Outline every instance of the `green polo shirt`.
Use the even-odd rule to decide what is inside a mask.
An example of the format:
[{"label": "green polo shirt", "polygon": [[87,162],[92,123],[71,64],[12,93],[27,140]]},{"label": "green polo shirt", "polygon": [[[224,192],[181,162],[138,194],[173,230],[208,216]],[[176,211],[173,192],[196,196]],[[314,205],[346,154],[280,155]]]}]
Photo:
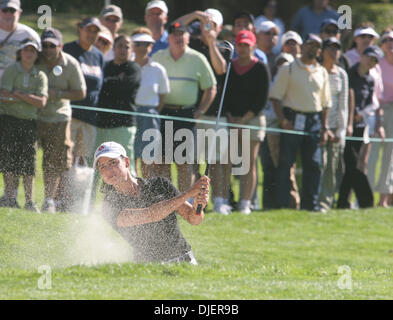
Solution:
[{"label": "green polo shirt", "polygon": [[185,106],[186,105],[192,105],[197,102],[198,94],[198,89],[205,90],[216,84],[216,80],[212,69],[208,61],[205,56],[197,51],[187,47],[185,52],[181,58],[177,60],[174,60],[169,49],[161,50],[156,53],[152,56],[153,60],[164,66],[167,72],[170,83],[170,93],[165,96],[165,103],[168,104]]},{"label": "green polo shirt", "polygon": [[[38,70],[34,65],[30,72],[27,72],[21,65],[19,61],[7,67],[1,79],[1,88],[10,91],[18,90],[24,93],[40,96],[48,96],[48,80],[45,74]],[[3,114],[26,120],[37,119],[37,108],[30,104],[22,101],[18,101],[10,104],[2,103]]]},{"label": "green polo shirt", "polygon": [[[58,64],[62,69],[61,75],[55,76],[51,69],[49,69],[45,63],[41,62],[37,67],[47,75],[49,84],[49,89],[60,90],[64,91],[67,90],[86,90],[86,84],[79,62],[75,58],[65,52],[61,52],[60,60]],[[38,112],[38,120],[46,122],[64,122],[70,120],[72,112],[70,102],[68,99],[48,99],[46,107]]]}]

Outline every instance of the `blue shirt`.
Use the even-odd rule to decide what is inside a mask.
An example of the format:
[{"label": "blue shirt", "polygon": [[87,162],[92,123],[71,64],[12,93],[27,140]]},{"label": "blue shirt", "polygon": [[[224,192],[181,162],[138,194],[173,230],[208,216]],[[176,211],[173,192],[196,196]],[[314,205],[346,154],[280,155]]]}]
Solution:
[{"label": "blue shirt", "polygon": [[258,48],[256,48],[254,52],[254,56],[260,61],[267,65],[268,64],[268,60],[266,55],[263,51]]},{"label": "blue shirt", "polygon": [[299,33],[304,40],[308,33],[312,33],[319,34],[321,25],[324,20],[329,18],[333,19],[337,21],[340,16],[335,10],[328,6],[322,13],[318,14],[313,11],[309,5],[298,10],[292,22],[291,29]]},{"label": "blue shirt", "polygon": [[[104,56],[94,45],[88,52],[80,47],[78,40],[64,45],[63,51],[71,55],[79,61],[85,80],[87,89],[85,99],[80,101],[72,101],[72,104],[76,105],[96,107],[98,102],[99,95],[103,82]],[[72,113],[73,118],[95,125],[96,121],[97,113],[93,111],[76,109],[73,108]]]},{"label": "blue shirt", "polygon": [[156,52],[160,50],[162,50],[168,48],[169,45],[168,40],[168,33],[165,29],[164,32],[160,39],[154,43],[153,47],[150,53],[149,52],[149,56],[151,56]]}]

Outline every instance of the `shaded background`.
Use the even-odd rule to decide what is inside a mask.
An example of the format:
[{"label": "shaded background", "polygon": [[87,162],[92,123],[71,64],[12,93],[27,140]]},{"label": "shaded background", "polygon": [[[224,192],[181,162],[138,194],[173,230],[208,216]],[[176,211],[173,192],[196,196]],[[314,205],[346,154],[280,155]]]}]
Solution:
[{"label": "shaded background", "polygon": [[[261,13],[261,5],[262,1],[257,0],[166,0],[169,10],[169,19],[170,21],[184,14],[197,9],[202,10],[211,7],[219,10],[224,14],[224,24],[231,24],[234,16],[239,11],[244,10],[248,10],[256,16]],[[360,21],[369,20],[374,22],[379,31],[388,24],[393,23],[393,0],[382,0],[378,1],[362,0],[332,0],[328,2],[333,8],[337,9],[339,5],[345,4],[350,5],[353,11],[353,26],[355,27]],[[105,4],[105,0],[44,0],[22,0],[22,6],[25,12],[37,12],[37,8],[41,5],[49,5],[54,11],[80,14],[85,13],[97,15]],[[133,21],[138,24],[143,24],[144,9],[149,0],[113,0],[112,3],[119,6],[123,9],[124,17]],[[278,0],[278,16],[283,19],[287,27],[289,26],[292,18],[300,7],[311,4],[312,0],[296,0],[292,1],[284,0]]]}]

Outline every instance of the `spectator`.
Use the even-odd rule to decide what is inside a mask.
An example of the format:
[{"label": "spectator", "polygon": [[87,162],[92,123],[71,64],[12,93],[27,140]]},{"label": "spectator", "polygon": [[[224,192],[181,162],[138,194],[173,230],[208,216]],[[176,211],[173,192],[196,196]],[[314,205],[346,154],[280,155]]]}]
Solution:
[{"label": "spectator", "polygon": [[[277,208],[276,199],[276,182],[277,170],[279,161],[280,147],[280,134],[276,132],[266,132],[266,136],[264,140],[261,144],[261,149],[260,153],[263,170],[263,208],[266,210]],[[296,165],[294,164],[290,170],[290,181],[291,185],[290,192],[290,207],[292,208],[299,209],[300,205],[300,199],[296,179]],[[266,125],[269,128],[279,129],[279,123],[271,102],[269,100],[265,109]],[[286,53],[280,53],[275,60],[275,72],[278,72],[279,68],[285,64],[295,61],[293,55]],[[275,81],[276,73],[273,73],[270,87],[272,87]]]},{"label": "spectator", "polygon": [[48,92],[48,81],[46,75],[37,69],[35,65],[38,58],[38,53],[40,50],[40,45],[36,40],[28,38],[21,42],[21,46],[17,53],[17,62],[7,67],[3,74],[1,81],[1,91],[4,113],[4,130],[0,147],[2,151],[2,160],[0,163],[0,169],[4,176],[6,193],[8,196],[7,201],[3,201],[0,205],[15,208],[19,208],[16,198],[19,184],[19,178],[23,176],[23,182],[26,202],[24,208],[39,213],[39,210],[33,200],[33,187],[34,183],[37,141],[37,109],[45,108]]},{"label": "spectator", "polygon": [[[115,40],[114,47],[114,59],[106,63],[104,70],[104,76],[103,85],[100,92],[98,104],[99,108],[136,112],[135,99],[141,83],[141,69],[137,63],[129,60],[132,50],[132,41],[130,36],[120,34]],[[95,143],[96,148],[105,141],[118,140],[125,146],[130,159],[130,169],[132,174],[136,175],[134,148],[134,144],[136,131],[136,121],[135,116],[129,115],[106,112],[99,112],[97,116],[97,135]],[[99,181],[99,177],[97,173],[95,175],[92,199],[95,199],[95,191]]]},{"label": "spectator", "polygon": [[[381,101],[385,122],[381,117],[380,121],[385,130],[386,138],[393,138],[393,124],[392,122],[393,116],[393,42],[393,31],[389,29],[381,35],[380,46],[384,53],[384,57],[380,60],[379,64],[382,72],[383,88],[384,86],[383,96]],[[391,205],[390,199],[393,193],[393,179],[392,181],[393,174],[392,170],[393,168],[392,163],[393,143],[383,143],[383,153],[378,184],[376,189],[380,194],[379,206],[386,207]]]},{"label": "spectator", "polygon": [[306,6],[299,9],[294,18],[292,22],[291,29],[299,33],[303,39],[310,33],[314,33],[316,34],[320,32],[320,27],[323,20],[329,18],[333,19],[337,21],[339,18],[339,14],[333,9],[328,5],[330,0],[312,0],[312,4],[310,6]]},{"label": "spectator", "polygon": [[[165,96],[170,92],[169,81],[165,68],[157,62],[155,62],[148,56],[152,49],[155,42],[149,29],[141,27],[136,29],[132,32],[132,37],[135,56],[135,61],[141,68],[142,73],[141,84],[136,97],[137,113],[144,113],[152,115],[158,115],[163,108]],[[142,153],[145,146],[151,142],[147,141],[142,141],[142,137],[145,130],[152,129],[160,130],[160,119],[151,117],[137,116],[137,131],[135,139],[135,158],[141,161],[142,176],[146,178],[156,176],[157,170],[155,163],[147,164],[142,157]],[[157,155],[152,156],[155,160]]]},{"label": "spectator", "polygon": [[[384,130],[380,123],[376,121],[377,117],[382,117],[383,111],[379,102],[382,98],[383,92],[382,72],[378,63],[370,70],[370,74],[374,79],[373,107],[368,118],[369,123],[368,125],[368,129],[371,135],[376,136],[384,135]],[[346,55],[349,60],[351,66],[360,61],[361,54],[368,47],[374,45],[379,36],[374,29],[373,24],[369,22],[361,23],[361,26],[355,30],[354,37],[353,48],[346,52]],[[364,144],[360,153],[360,157],[364,172],[366,172],[371,186],[373,188],[375,184],[375,170],[381,144],[378,141],[371,144]]]},{"label": "spectator", "polygon": [[114,40],[111,33],[110,33],[109,29],[104,26],[102,26],[102,30],[99,32],[97,42],[96,40],[95,46],[103,53],[104,57],[112,48]]},{"label": "spectator", "polygon": [[[65,171],[71,168],[72,162],[71,119],[71,111],[70,100],[80,100],[84,98],[86,94],[86,85],[84,77],[78,61],[70,55],[62,51],[63,47],[62,36],[61,31],[50,28],[43,31],[41,36],[42,52],[40,62],[38,66],[48,77],[49,89],[49,95],[46,107],[39,112],[38,117],[38,136],[43,152],[43,173],[45,192],[45,200],[42,207],[42,211],[55,212],[56,210],[54,199],[58,196],[61,177]],[[58,205],[59,209],[63,208],[61,200]]]},{"label": "spectator", "polygon": [[283,34],[281,41],[282,45],[282,52],[285,53],[291,54],[294,58],[296,58],[300,57],[301,49],[301,47],[303,43],[302,39],[297,32],[293,31],[287,31],[287,32]]},{"label": "spectator", "polygon": [[319,205],[322,211],[327,211],[334,205],[334,197],[337,187],[336,172],[339,167],[339,163],[343,157],[345,143],[345,139],[348,121],[348,76],[344,69],[343,69],[336,64],[341,53],[341,43],[337,38],[332,37],[324,40],[323,44],[322,59],[322,64],[329,74],[329,80],[332,98],[332,107],[329,112],[328,125],[330,135],[327,142],[323,147],[323,165],[321,183],[321,189],[319,197]]},{"label": "spectator", "polygon": [[[153,56],[153,60],[158,62],[166,68],[170,82],[171,91],[165,98],[165,105],[161,112],[162,115],[190,118],[198,117],[206,112],[213,100],[216,94],[216,80],[208,61],[202,54],[188,47],[190,35],[186,27],[176,21],[169,27],[169,48],[165,50],[161,50]],[[192,165],[177,163],[179,187],[180,190],[185,190],[191,186],[194,179],[194,174],[192,169]],[[180,129],[188,129],[193,130],[195,123],[180,121],[170,121],[166,120],[161,122],[161,134],[164,139],[165,135],[165,124],[173,125],[173,135]],[[170,179],[170,163],[160,165],[160,174]],[[170,143],[169,141],[163,141],[163,157],[173,158],[170,150],[165,150],[165,144]],[[198,107],[195,105],[197,101],[199,88],[204,91],[203,95]],[[173,150],[183,143],[185,136],[182,141],[173,141]]]},{"label": "spectator", "polygon": [[[122,26],[123,22],[123,16],[121,8],[115,5],[106,5],[102,10],[99,17],[101,24],[109,30],[111,34],[112,40],[113,45],[113,40],[117,38],[119,30]],[[113,48],[109,49],[104,56],[105,61],[109,61],[114,59],[114,55]],[[106,30],[101,27],[99,27],[103,29],[100,33]]]},{"label": "spectator", "polygon": [[272,75],[274,67],[276,54],[273,52],[273,48],[275,47],[278,42],[279,29],[277,25],[270,21],[264,21],[257,24],[255,24],[255,28],[257,43],[257,47],[256,52],[262,51],[266,55],[268,62],[269,70]]},{"label": "spectator", "polygon": [[[263,114],[263,110],[266,105],[270,81],[269,72],[266,65],[258,60],[254,55],[254,51],[256,46],[256,38],[253,32],[246,30],[241,30],[236,37],[236,48],[238,52],[238,58],[234,59],[233,66],[229,75],[226,95],[224,106],[228,122],[244,125],[250,125],[264,127],[266,126],[265,118]],[[250,168],[247,174],[241,176],[241,193],[240,198],[239,211],[244,214],[251,214],[251,198],[254,192],[256,185],[256,162],[260,143],[264,138],[265,133],[264,130],[252,130],[250,134]],[[239,142],[242,141],[242,130],[239,130]],[[241,155],[246,159],[246,155]]]},{"label": "spectator", "polygon": [[277,9],[277,1],[275,0],[263,0],[262,2],[261,0],[262,6],[262,14],[255,18],[254,25],[256,26],[265,21],[270,21],[274,23],[277,27],[279,31],[278,40],[278,41],[273,48],[272,51],[275,55],[279,54],[281,50],[281,40],[282,36],[285,31],[285,24],[280,18],[276,17]]},{"label": "spectator", "polygon": [[[104,56],[94,45],[98,39],[98,34],[101,30],[101,23],[96,17],[84,19],[78,23],[78,27],[79,39],[64,45],[64,52],[68,53],[78,60],[85,78],[87,89],[85,99],[78,101],[73,101],[73,105],[96,107],[98,102],[99,95],[103,81]],[[83,160],[86,164],[88,159],[92,154],[94,148],[96,136],[96,122],[97,112],[74,108],[72,114],[71,131],[71,135],[74,146],[73,154]]]},{"label": "spectator", "polygon": [[[234,19],[233,26],[233,33],[234,39],[239,32],[243,30],[248,30],[254,32],[255,32],[254,21],[254,16],[250,13],[247,11],[241,11],[236,14]],[[268,61],[266,55],[261,51],[255,51],[254,54],[259,60],[268,65]],[[236,58],[237,56],[236,47],[234,53],[233,57]]]},{"label": "spectator", "polygon": [[[37,33],[29,27],[23,24],[19,23],[19,21],[22,11],[19,0],[1,0],[0,3],[0,73],[0,79],[5,69],[11,64],[15,63],[16,57],[16,53],[19,49],[21,42],[27,38],[34,38],[39,44],[40,39]],[[0,106],[0,139],[5,133],[1,130],[5,128],[2,110]],[[5,190],[4,196],[0,199],[0,203],[3,201],[7,202],[7,194]]]},{"label": "spectator", "polygon": [[270,94],[274,109],[280,123],[281,128],[288,130],[297,130],[305,133],[305,135],[298,135],[286,133],[282,133],[280,139],[280,152],[277,182],[277,204],[281,207],[289,207],[290,197],[290,169],[295,162],[298,149],[301,149],[303,173],[302,182],[301,209],[317,211],[318,207],[318,197],[321,173],[321,153],[320,142],[322,146],[327,140],[327,122],[328,111],[331,106],[331,96],[327,71],[317,63],[317,58],[321,52],[322,40],[314,34],[310,34],[303,45],[301,57],[296,59],[291,63],[280,68],[277,77]]},{"label": "spectator", "polygon": [[[179,22],[187,25],[197,18],[197,23],[192,24],[201,36],[190,40],[190,47],[195,50],[201,53],[206,57],[213,69],[214,74],[217,81],[217,94],[211,105],[204,115],[197,115],[203,120],[207,120],[215,122],[217,117],[227,65],[226,61],[217,46],[217,37],[221,30],[223,25],[223,17],[220,11],[212,8],[203,11],[196,11],[186,15],[178,19]],[[231,165],[228,163],[224,163],[224,156],[228,154],[228,149],[221,149],[216,151],[210,165],[210,173],[212,188],[212,200],[214,207],[214,211],[226,215],[230,213],[232,208],[229,205],[229,198],[230,175]],[[215,125],[201,123],[197,123],[195,128],[206,130],[215,129]],[[203,141],[196,141],[204,144],[205,147],[209,146],[208,137]],[[208,161],[208,157],[209,149],[204,151],[205,161]],[[221,115],[220,122],[226,122],[226,117]],[[202,96],[203,91],[199,90],[199,101]],[[197,163],[194,168],[197,173],[199,167]],[[198,144],[197,151],[202,148],[201,144]],[[224,176],[227,180],[223,181]]]},{"label": "spectator", "polygon": [[165,29],[165,26],[168,20],[168,8],[165,2],[160,0],[154,0],[149,2],[146,6],[144,19],[147,27],[152,32],[155,42],[149,56],[151,56],[159,50],[167,49],[169,45],[168,40],[168,33]]},{"label": "spectator", "polygon": [[[337,21],[333,19],[325,19],[324,21],[323,19],[320,29],[320,36],[323,41],[331,37],[335,37],[339,41],[341,37],[341,33]],[[339,66],[347,72],[348,72],[350,67],[350,63],[347,57],[343,54],[342,55],[342,51],[340,48],[340,54],[338,58],[338,66]]]},{"label": "spectator", "polygon": [[[383,54],[379,48],[374,46],[370,46],[361,54],[360,62],[352,66],[348,75],[350,88],[354,92],[355,100],[354,128],[353,133],[353,137],[365,137],[367,140],[367,127],[369,123],[367,119],[371,114],[373,107],[373,100],[374,80],[371,75],[370,71],[378,62],[382,58]],[[345,166],[345,173],[340,188],[339,196],[337,208],[350,208],[349,196],[352,189],[355,191],[356,197],[360,208],[372,207],[374,202],[373,194],[367,176],[359,164],[361,160],[360,152],[362,145],[366,142],[358,141],[347,141],[344,152]]]}]

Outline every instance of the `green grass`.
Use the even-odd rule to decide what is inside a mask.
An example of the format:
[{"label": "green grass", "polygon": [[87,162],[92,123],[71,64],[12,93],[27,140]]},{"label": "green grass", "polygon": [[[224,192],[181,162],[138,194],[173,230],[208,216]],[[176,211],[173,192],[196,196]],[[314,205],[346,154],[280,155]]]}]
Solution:
[{"label": "green grass", "polygon": [[[377,209],[360,211],[334,211],[326,215],[317,213],[288,211],[256,212],[248,216],[235,213],[226,217],[216,214],[208,214],[203,224],[197,227],[192,226],[179,219],[181,228],[192,247],[200,266],[147,264],[137,265],[127,261],[128,247],[99,217],[93,215],[85,217],[72,214],[31,214],[22,210],[0,209],[0,299],[392,299],[393,295],[391,266],[393,259],[392,251],[391,214],[389,210]],[[339,266],[348,265],[352,272],[352,290],[338,288]],[[37,271],[40,265],[49,265],[51,269],[52,289],[43,290],[38,288],[38,280],[43,275]]]}]

